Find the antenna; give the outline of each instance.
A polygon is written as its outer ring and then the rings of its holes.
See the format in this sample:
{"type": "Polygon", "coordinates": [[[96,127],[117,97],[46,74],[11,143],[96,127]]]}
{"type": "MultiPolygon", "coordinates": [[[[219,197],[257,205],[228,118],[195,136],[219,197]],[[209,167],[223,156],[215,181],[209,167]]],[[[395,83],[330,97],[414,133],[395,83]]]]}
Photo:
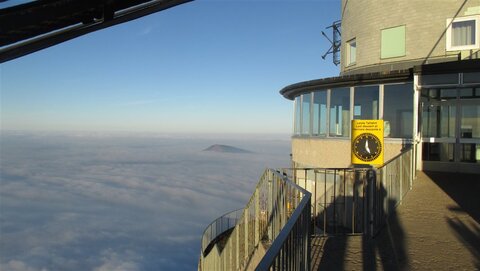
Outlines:
{"type": "Polygon", "coordinates": [[[339,54],[341,45],[341,20],[340,20],[333,22],[331,26],[326,27],[326,29],[332,28],[332,39],[329,38],[323,31],[321,32],[324,37],[329,41],[331,45],[327,52],[322,56],[322,59],[326,60],[325,59],[328,54],[332,54],[333,58],[333,63],[336,65],[340,64],[340,58],[339,54]]]}

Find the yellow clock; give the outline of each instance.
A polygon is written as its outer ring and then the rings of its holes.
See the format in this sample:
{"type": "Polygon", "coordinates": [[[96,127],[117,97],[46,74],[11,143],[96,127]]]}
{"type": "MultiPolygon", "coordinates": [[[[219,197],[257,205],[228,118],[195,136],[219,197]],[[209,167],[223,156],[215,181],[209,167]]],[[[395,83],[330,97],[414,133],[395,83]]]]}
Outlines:
{"type": "Polygon", "coordinates": [[[382,151],[382,144],[379,138],[375,135],[371,133],[362,133],[355,138],[352,143],[352,150],[354,155],[360,160],[365,162],[369,162],[373,161],[379,157],[382,151]]]}

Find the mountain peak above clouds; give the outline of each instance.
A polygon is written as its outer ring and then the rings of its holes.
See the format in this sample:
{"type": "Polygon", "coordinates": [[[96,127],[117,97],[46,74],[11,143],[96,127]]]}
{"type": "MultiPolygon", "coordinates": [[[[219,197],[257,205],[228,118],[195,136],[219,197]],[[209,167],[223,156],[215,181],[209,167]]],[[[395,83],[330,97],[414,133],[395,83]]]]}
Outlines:
{"type": "Polygon", "coordinates": [[[223,153],[251,153],[251,151],[246,150],[232,146],[227,145],[215,144],[203,150],[204,151],[216,152],[223,153]]]}

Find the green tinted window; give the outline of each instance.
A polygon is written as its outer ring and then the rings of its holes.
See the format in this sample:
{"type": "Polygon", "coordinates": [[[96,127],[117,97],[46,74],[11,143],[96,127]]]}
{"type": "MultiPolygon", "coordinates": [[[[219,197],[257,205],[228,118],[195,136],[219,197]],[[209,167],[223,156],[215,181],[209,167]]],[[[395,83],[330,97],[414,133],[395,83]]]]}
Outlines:
{"type": "Polygon", "coordinates": [[[405,34],[405,26],[399,26],[382,30],[381,35],[381,58],[388,58],[404,56],[406,55],[405,34]]]}

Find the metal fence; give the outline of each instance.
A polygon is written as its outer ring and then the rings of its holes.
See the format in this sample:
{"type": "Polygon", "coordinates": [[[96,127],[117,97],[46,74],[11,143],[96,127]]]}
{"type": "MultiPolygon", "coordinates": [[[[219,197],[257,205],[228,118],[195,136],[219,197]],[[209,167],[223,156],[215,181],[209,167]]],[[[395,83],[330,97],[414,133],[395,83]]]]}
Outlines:
{"type": "Polygon", "coordinates": [[[383,224],[388,214],[392,212],[411,188],[414,176],[413,155],[412,148],[403,152],[379,168],[334,168],[330,169],[320,168],[296,168],[283,170],[294,182],[312,194],[311,209],[313,234],[320,235],[355,234],[376,234],[383,224]]]}
{"type": "Polygon", "coordinates": [[[207,227],[204,231],[202,237],[202,251],[203,255],[207,255],[214,245],[218,240],[220,238],[230,230],[234,228],[243,213],[243,209],[238,209],[225,214],[218,218],[210,224],[207,227]]]}
{"type": "Polygon", "coordinates": [[[310,205],[310,193],[293,183],[285,176],[274,170],[267,169],[257,185],[254,192],[225,245],[221,247],[217,242],[206,255],[201,254],[199,269],[204,270],[254,270],[261,264],[260,270],[308,270],[310,261],[309,231],[310,205]]]}
{"type": "MultiPolygon", "coordinates": [[[[362,234],[373,236],[382,228],[388,215],[392,213],[410,189],[415,176],[414,157],[412,148],[403,152],[380,168],[354,168],[332,169],[306,168],[283,169],[282,172],[267,169],[261,178],[228,239],[224,244],[215,243],[209,251],[204,254],[203,239],[199,270],[310,270],[310,235],[362,234]]],[[[205,239],[211,242],[225,227],[216,225],[226,223],[220,219],[210,225],[216,229],[205,239]]]]}
{"type": "Polygon", "coordinates": [[[310,243],[310,227],[311,209],[309,208],[311,199],[310,196],[304,196],[303,198],[282,230],[274,240],[273,243],[255,270],[259,271],[268,270],[292,270],[305,271],[310,270],[311,266],[310,253],[311,248],[310,243]]]}
{"type": "Polygon", "coordinates": [[[313,234],[320,235],[347,234],[354,234],[363,233],[364,226],[366,205],[364,200],[367,192],[366,169],[340,168],[331,169],[311,168],[295,168],[293,169],[285,169],[295,182],[297,184],[308,191],[312,194],[311,209],[313,234]]]}
{"type": "Polygon", "coordinates": [[[388,215],[393,213],[398,205],[401,203],[408,191],[412,189],[413,181],[415,177],[414,154],[413,149],[408,149],[408,150],[389,161],[384,165],[376,170],[374,194],[372,196],[373,212],[372,216],[373,220],[371,224],[373,228],[369,231],[373,235],[377,234],[385,222],[388,215]]]}

